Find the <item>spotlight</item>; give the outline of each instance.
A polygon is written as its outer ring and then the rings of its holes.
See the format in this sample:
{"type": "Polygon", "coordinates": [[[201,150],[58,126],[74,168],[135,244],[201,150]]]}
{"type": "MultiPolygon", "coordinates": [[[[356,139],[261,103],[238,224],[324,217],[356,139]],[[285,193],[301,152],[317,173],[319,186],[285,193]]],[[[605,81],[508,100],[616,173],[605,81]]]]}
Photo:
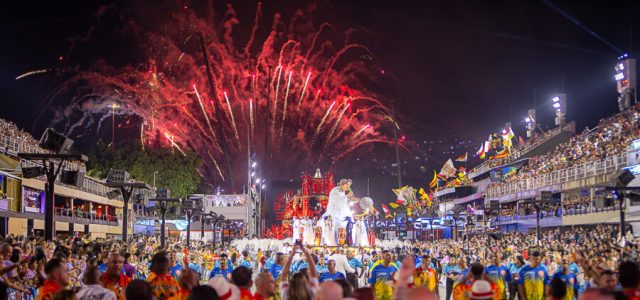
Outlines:
{"type": "Polygon", "coordinates": [[[526,117],[525,120],[525,122],[529,123],[533,122],[532,121],[530,117],[526,117]]]}
{"type": "Polygon", "coordinates": [[[552,105],[555,109],[560,109],[560,103],[557,102],[552,105]]]}
{"type": "Polygon", "coordinates": [[[266,187],[266,185],[264,184],[262,184],[261,189],[265,189],[266,187]]]}
{"type": "Polygon", "coordinates": [[[256,182],[258,185],[261,181],[261,180],[259,177],[257,180],[256,178],[256,182]]]}
{"type": "Polygon", "coordinates": [[[618,73],[614,75],[615,80],[620,81],[618,80],[623,80],[625,78],[624,73],[618,73]]]}
{"type": "Polygon", "coordinates": [[[552,100],[554,103],[558,103],[560,101],[560,97],[556,96],[552,98],[552,100]]]}
{"type": "Polygon", "coordinates": [[[615,184],[616,187],[626,187],[629,183],[635,179],[635,176],[627,169],[623,169],[615,174],[614,176],[615,184]]]}
{"type": "Polygon", "coordinates": [[[252,168],[255,168],[257,166],[257,162],[253,162],[252,164],[252,168]]]}

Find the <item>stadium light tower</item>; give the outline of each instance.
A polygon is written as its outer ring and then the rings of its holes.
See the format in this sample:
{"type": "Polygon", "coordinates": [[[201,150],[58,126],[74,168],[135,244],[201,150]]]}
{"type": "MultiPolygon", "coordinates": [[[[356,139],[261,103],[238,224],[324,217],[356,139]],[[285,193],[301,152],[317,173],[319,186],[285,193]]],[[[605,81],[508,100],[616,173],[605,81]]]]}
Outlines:
{"type": "Polygon", "coordinates": [[[526,124],[527,134],[527,138],[532,138],[534,135],[534,133],[536,125],[536,110],[534,109],[530,109],[529,108],[527,116],[523,119],[527,125],[526,124]]]}
{"type": "Polygon", "coordinates": [[[552,103],[552,105],[555,110],[556,114],[555,123],[558,126],[563,126],[565,122],[566,110],[566,94],[562,93],[560,93],[552,98],[553,105],[552,103]]]}
{"type": "Polygon", "coordinates": [[[634,104],[637,102],[636,87],[636,63],[635,59],[628,58],[627,53],[618,58],[619,60],[614,68],[615,71],[614,78],[617,84],[617,90],[619,94],[618,103],[620,111],[622,111],[631,106],[632,99],[634,104]]]}

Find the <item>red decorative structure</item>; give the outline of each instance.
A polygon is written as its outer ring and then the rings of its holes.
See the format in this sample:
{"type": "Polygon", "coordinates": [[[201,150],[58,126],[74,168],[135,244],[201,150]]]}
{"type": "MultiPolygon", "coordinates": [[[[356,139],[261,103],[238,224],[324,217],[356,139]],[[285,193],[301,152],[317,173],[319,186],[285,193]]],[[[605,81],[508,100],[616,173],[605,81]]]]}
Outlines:
{"type": "MultiPolygon", "coordinates": [[[[291,227],[293,217],[300,218],[308,217],[313,219],[323,214],[326,209],[329,194],[334,185],[334,178],[331,173],[327,173],[323,177],[318,170],[313,177],[306,174],[302,175],[302,186],[296,195],[291,190],[278,195],[273,207],[276,212],[276,219],[282,221],[282,225],[278,230],[279,233],[290,238],[292,232],[291,227]]],[[[275,227],[271,229],[271,235],[275,234],[275,227]]]]}
{"type": "Polygon", "coordinates": [[[329,194],[331,190],[335,185],[333,175],[327,172],[323,178],[318,171],[317,174],[321,177],[316,176],[312,177],[306,174],[302,176],[302,194],[301,196],[303,204],[303,216],[314,217],[324,212],[326,208],[329,194]],[[320,205],[320,209],[310,208],[308,206],[311,199],[317,200],[320,205]]]}

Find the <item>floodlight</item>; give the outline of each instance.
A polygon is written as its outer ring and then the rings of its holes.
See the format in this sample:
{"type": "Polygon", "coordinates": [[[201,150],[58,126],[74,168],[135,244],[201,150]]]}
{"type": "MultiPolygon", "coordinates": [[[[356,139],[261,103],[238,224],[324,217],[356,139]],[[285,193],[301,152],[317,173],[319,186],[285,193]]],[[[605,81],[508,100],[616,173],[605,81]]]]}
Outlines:
{"type": "Polygon", "coordinates": [[[256,178],[256,182],[258,185],[261,181],[261,180],[259,177],[257,180],[256,178]]]}
{"type": "Polygon", "coordinates": [[[253,168],[255,168],[257,166],[257,162],[253,162],[252,167],[253,168]]]}
{"type": "Polygon", "coordinates": [[[616,81],[623,80],[625,78],[624,73],[616,73],[614,77],[616,81]]]}
{"type": "Polygon", "coordinates": [[[525,120],[525,122],[529,123],[533,122],[532,121],[530,117],[526,117],[525,120]]]}
{"type": "Polygon", "coordinates": [[[554,103],[558,103],[560,100],[559,96],[556,96],[552,98],[552,100],[554,103]]]}
{"type": "Polygon", "coordinates": [[[618,69],[621,71],[625,69],[624,66],[624,64],[623,63],[619,63],[618,65],[618,69]]]}
{"type": "Polygon", "coordinates": [[[552,106],[556,109],[560,109],[561,106],[560,103],[556,102],[555,104],[554,102],[552,106]]]}

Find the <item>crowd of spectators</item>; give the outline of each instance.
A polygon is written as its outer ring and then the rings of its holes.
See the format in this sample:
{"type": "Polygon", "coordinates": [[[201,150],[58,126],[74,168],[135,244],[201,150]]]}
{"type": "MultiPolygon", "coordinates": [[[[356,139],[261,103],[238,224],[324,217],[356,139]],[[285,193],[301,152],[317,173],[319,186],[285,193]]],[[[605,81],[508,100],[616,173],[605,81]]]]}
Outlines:
{"type": "Polygon", "coordinates": [[[593,299],[593,293],[612,295],[610,299],[636,299],[640,293],[640,269],[638,265],[638,240],[628,231],[622,243],[617,233],[617,226],[591,226],[542,230],[543,243],[536,241],[535,233],[494,233],[492,238],[482,235],[463,236],[459,238],[428,241],[406,241],[403,246],[391,249],[306,247],[285,244],[283,249],[237,249],[227,245],[194,243],[188,248],[183,241],[169,239],[167,248],[161,249],[156,237],[137,237],[127,242],[114,239],[62,238],[48,243],[37,237],[9,236],[0,239],[0,255],[2,259],[0,287],[0,299],[176,299],[269,299],[278,295],[280,299],[331,299],[438,299],[440,294],[446,294],[445,299],[499,299],[539,299],[558,294],[569,295],[566,299],[593,299]],[[483,290],[481,284],[491,288],[483,290]],[[483,294],[488,298],[477,298],[483,294]]]}
{"type": "Polygon", "coordinates": [[[492,187],[506,183],[535,177],[539,175],[551,173],[555,171],[590,162],[603,160],[609,157],[624,155],[629,144],[634,140],[640,138],[640,131],[638,125],[638,113],[636,109],[632,109],[600,121],[598,127],[592,130],[586,129],[581,133],[571,138],[568,142],[560,144],[553,150],[545,154],[529,159],[527,164],[523,166],[516,172],[511,175],[503,177],[503,181],[491,184],[492,187]]]}

